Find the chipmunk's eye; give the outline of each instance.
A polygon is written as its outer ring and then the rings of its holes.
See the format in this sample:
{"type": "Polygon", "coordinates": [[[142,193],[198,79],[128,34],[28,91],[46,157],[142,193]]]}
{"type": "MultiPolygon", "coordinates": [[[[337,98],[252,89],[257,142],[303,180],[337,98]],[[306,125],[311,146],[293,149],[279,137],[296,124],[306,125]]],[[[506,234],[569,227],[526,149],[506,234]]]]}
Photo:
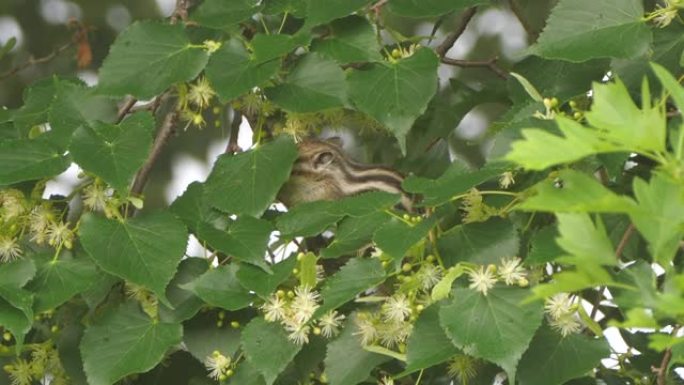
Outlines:
{"type": "Polygon", "coordinates": [[[332,152],[326,151],[315,155],[314,159],[313,160],[313,168],[315,169],[319,169],[327,166],[332,162],[334,158],[334,154],[332,152]]]}

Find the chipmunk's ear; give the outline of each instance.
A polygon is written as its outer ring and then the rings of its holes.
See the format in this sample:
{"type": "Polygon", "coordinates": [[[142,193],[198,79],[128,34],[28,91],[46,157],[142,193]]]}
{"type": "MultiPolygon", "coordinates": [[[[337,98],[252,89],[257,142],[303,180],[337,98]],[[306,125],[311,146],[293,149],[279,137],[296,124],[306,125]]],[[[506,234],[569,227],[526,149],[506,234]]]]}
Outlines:
{"type": "Polygon", "coordinates": [[[340,137],[334,136],[336,137],[331,137],[324,140],[332,144],[342,148],[344,144],[342,139],[340,137]]]}
{"type": "Polygon", "coordinates": [[[334,153],[330,151],[322,151],[314,155],[312,167],[316,170],[326,167],[332,163],[334,159],[334,153]]]}

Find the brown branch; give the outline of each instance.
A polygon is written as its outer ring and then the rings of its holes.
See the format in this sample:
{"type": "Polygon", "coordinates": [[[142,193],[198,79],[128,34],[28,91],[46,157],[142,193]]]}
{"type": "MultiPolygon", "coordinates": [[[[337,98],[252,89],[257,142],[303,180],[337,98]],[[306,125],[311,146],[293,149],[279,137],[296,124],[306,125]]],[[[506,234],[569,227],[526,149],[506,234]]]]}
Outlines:
{"type": "Polygon", "coordinates": [[[74,41],[71,41],[58,48],[48,55],[37,59],[32,57],[27,61],[12,68],[4,73],[0,74],[0,80],[7,78],[16,74],[17,73],[35,65],[49,62],[74,45],[74,41]]]}
{"type": "Polygon", "coordinates": [[[237,142],[239,133],[240,126],[242,121],[242,114],[238,111],[234,109],[234,115],[232,121],[231,120],[229,139],[226,149],[226,153],[234,154],[242,151],[237,142]]]}
{"type": "MultiPolygon", "coordinates": [[[[633,223],[630,223],[628,227],[625,230],[619,242],[615,252],[616,259],[620,259],[622,254],[628,243],[635,229],[633,223]]],[[[594,319],[598,311],[598,307],[602,299],[603,293],[607,287],[603,286],[598,289],[597,296],[592,305],[592,310],[590,316],[591,319],[594,319]]]]}
{"type": "Polygon", "coordinates": [[[465,30],[470,21],[476,12],[476,7],[471,7],[466,10],[463,14],[460,21],[459,27],[454,31],[449,34],[444,40],[435,50],[440,58],[444,58],[446,54],[452,47],[456,41],[462,34],[465,30]]]}
{"type": "Polygon", "coordinates": [[[171,23],[176,24],[179,19],[185,23],[188,19],[188,9],[190,5],[190,0],[177,0],[176,5],[171,17],[171,23]]]}
{"type": "Polygon", "coordinates": [[[161,153],[163,148],[173,133],[179,116],[178,112],[174,110],[168,113],[165,118],[155,138],[152,149],[148,157],[136,176],[131,189],[131,195],[140,195],[143,191],[149,177],[149,174],[161,153]]]}
{"type": "Polygon", "coordinates": [[[137,101],[137,99],[133,97],[132,97],[128,99],[127,99],[122,106],[118,111],[117,117],[115,121],[115,124],[119,124],[124,118],[131,110],[137,101]]]}
{"type": "Polygon", "coordinates": [[[487,68],[493,72],[498,76],[503,79],[508,79],[508,72],[497,65],[498,58],[496,57],[486,60],[480,61],[455,59],[444,57],[441,60],[442,63],[456,66],[464,68],[471,68],[482,67],[487,68]]]}
{"type": "MultiPolygon", "coordinates": [[[[651,371],[656,374],[656,385],[666,385],[668,367],[672,356],[672,352],[671,348],[667,348],[663,356],[659,367],[657,368],[652,366],[651,371]]],[[[675,326],[670,334],[672,336],[676,335],[680,327],[675,326]]]]}

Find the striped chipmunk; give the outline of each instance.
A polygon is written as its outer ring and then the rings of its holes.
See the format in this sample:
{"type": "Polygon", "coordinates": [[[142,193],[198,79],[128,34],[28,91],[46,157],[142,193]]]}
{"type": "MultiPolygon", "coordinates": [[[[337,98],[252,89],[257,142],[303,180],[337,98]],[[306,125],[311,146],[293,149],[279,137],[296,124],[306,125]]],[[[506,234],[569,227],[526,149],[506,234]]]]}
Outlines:
{"type": "Polygon", "coordinates": [[[369,191],[383,191],[396,194],[401,194],[401,206],[408,211],[412,211],[412,202],[409,196],[401,187],[403,176],[397,172],[389,168],[377,165],[361,164],[352,159],[343,151],[341,138],[335,137],[324,140],[306,139],[298,144],[299,155],[292,169],[290,178],[278,193],[278,199],[288,207],[294,206],[300,203],[321,200],[335,200],[369,191]]]}

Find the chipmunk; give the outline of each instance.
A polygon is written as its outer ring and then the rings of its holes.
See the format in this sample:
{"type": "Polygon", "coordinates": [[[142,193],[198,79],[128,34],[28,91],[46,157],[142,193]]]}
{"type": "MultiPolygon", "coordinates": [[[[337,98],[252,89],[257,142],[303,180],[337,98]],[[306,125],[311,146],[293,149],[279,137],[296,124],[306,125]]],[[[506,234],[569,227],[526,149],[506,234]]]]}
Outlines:
{"type": "Polygon", "coordinates": [[[289,208],[300,203],[321,200],[335,200],[369,191],[383,191],[396,194],[401,194],[401,205],[409,212],[412,208],[412,202],[407,193],[402,190],[401,185],[404,178],[401,174],[389,168],[377,165],[370,165],[358,163],[347,155],[342,148],[342,140],[336,137],[324,140],[308,139],[303,141],[298,144],[299,155],[293,166],[290,177],[278,194],[278,199],[289,208]]]}

